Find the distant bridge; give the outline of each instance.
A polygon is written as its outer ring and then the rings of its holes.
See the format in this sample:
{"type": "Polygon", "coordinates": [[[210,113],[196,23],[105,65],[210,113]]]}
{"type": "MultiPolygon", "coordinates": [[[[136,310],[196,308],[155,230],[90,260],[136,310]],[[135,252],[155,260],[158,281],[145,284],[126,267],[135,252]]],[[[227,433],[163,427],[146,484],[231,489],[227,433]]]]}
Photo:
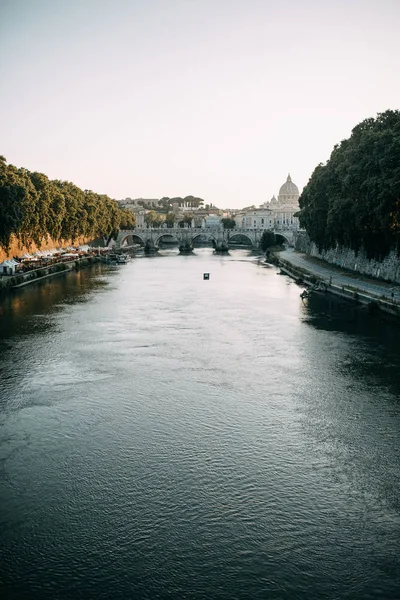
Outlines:
{"type": "MultiPolygon", "coordinates": [[[[116,248],[121,248],[124,244],[131,245],[135,242],[135,238],[145,244],[149,241],[153,242],[157,249],[162,238],[174,239],[179,245],[188,241],[194,242],[196,238],[200,238],[202,242],[208,242],[215,246],[222,241],[229,243],[234,242],[238,243],[240,240],[240,236],[246,237],[253,248],[258,248],[261,237],[263,233],[267,229],[249,229],[243,228],[225,229],[221,227],[206,228],[202,227],[195,228],[187,227],[182,227],[166,228],[163,227],[159,228],[137,228],[130,230],[121,230],[118,235],[115,245],[116,248]]],[[[294,245],[294,239],[295,231],[288,229],[272,229],[266,231],[271,231],[283,237],[289,245],[294,245]]]]}

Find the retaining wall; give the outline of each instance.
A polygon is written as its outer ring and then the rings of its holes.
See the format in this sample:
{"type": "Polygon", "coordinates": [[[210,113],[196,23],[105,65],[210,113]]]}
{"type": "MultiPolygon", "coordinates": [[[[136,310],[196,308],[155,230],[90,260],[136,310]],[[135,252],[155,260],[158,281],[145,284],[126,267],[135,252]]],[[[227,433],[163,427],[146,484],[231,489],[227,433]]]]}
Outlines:
{"type": "Polygon", "coordinates": [[[363,250],[360,250],[357,255],[352,249],[338,247],[320,252],[315,244],[311,242],[306,233],[301,232],[297,234],[295,244],[296,250],[338,266],[352,270],[364,275],[374,277],[391,282],[400,283],[400,258],[396,251],[392,251],[383,261],[373,260],[369,260],[363,250]]]}

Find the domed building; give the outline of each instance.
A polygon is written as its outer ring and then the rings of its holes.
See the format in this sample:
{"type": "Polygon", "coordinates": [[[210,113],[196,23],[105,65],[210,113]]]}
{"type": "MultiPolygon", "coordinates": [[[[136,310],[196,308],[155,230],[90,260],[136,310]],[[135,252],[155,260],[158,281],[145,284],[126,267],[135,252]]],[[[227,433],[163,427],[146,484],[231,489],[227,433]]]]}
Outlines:
{"type": "Polygon", "coordinates": [[[294,184],[289,173],[286,181],[280,188],[277,199],[274,195],[269,202],[265,202],[256,209],[256,208],[238,213],[235,218],[237,227],[257,229],[269,229],[277,231],[282,230],[289,230],[296,231],[299,227],[299,219],[293,215],[299,211],[299,190],[296,184],[294,184]]]}
{"type": "Polygon", "coordinates": [[[287,180],[280,188],[278,196],[278,204],[282,206],[292,206],[298,208],[298,201],[300,196],[298,187],[292,181],[290,174],[288,174],[287,180]]]}

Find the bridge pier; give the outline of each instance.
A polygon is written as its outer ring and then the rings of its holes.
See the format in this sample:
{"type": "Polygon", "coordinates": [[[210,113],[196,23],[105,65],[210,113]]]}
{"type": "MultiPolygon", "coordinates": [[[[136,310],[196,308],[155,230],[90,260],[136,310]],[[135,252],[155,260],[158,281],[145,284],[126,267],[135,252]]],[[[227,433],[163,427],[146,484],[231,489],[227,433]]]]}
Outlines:
{"type": "Polygon", "coordinates": [[[191,254],[193,251],[194,246],[193,245],[193,240],[188,238],[184,239],[179,245],[179,253],[184,255],[191,254]]]}
{"type": "Polygon", "coordinates": [[[152,238],[150,238],[146,240],[144,246],[144,250],[145,254],[149,255],[153,254],[157,254],[158,250],[156,247],[152,238]]]}

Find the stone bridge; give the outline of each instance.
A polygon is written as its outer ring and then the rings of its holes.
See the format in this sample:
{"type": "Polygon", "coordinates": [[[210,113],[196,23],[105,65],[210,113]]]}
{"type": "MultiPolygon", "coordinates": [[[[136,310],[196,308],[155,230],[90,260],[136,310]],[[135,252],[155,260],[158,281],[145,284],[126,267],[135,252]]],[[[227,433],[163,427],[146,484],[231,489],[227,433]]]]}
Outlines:
{"type": "MultiPolygon", "coordinates": [[[[159,244],[163,237],[173,238],[177,243],[182,244],[188,241],[194,242],[196,238],[200,238],[202,242],[207,242],[215,246],[220,242],[224,241],[228,243],[236,241],[240,241],[240,236],[247,238],[253,248],[258,248],[260,239],[265,229],[247,229],[243,228],[225,229],[223,227],[205,228],[178,227],[170,228],[136,228],[132,230],[121,230],[114,245],[118,249],[125,245],[129,246],[140,241],[144,244],[151,240],[154,244],[157,249],[159,244]]],[[[274,229],[273,232],[277,235],[282,236],[289,245],[294,245],[295,235],[295,231],[287,229],[274,229]]]]}

